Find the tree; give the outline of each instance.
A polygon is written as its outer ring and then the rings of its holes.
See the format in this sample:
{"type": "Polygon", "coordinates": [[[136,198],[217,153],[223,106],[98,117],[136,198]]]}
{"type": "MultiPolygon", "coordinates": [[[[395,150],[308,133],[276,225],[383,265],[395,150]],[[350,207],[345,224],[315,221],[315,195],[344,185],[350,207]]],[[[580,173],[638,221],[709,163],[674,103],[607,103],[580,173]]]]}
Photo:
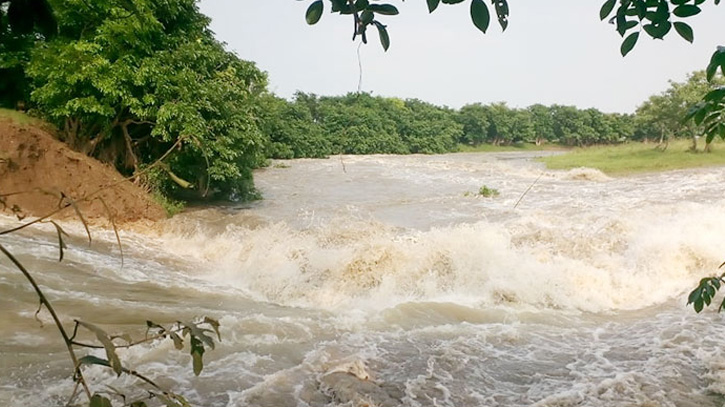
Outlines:
{"type": "Polygon", "coordinates": [[[530,113],[530,115],[533,127],[534,139],[536,146],[540,145],[545,141],[552,141],[555,137],[553,130],[553,120],[550,108],[547,107],[541,104],[536,104],[526,108],[530,113]]]}
{"type": "Polygon", "coordinates": [[[310,157],[318,158],[327,156],[333,151],[329,138],[325,137],[322,126],[314,120],[310,106],[309,101],[313,99],[302,93],[297,93],[295,99],[289,102],[285,100],[271,95],[262,100],[262,111],[261,124],[262,132],[267,136],[269,145],[266,149],[265,155],[272,158],[288,159],[310,157]]]}
{"type": "Polygon", "coordinates": [[[708,82],[704,70],[689,75],[686,81],[681,83],[670,81],[670,87],[658,95],[654,95],[637,108],[638,127],[645,138],[657,138],[662,145],[669,137],[682,138],[689,138],[693,139],[692,150],[697,150],[697,138],[706,132],[703,126],[699,126],[692,121],[683,121],[691,108],[709,91],[715,87],[725,85],[725,78],[713,78],[713,82],[708,82]]]}
{"type": "Polygon", "coordinates": [[[488,119],[487,108],[479,103],[464,105],[459,111],[457,117],[457,121],[463,126],[463,133],[461,140],[463,143],[473,145],[480,145],[486,141],[488,134],[488,130],[490,123],[488,119]]]}
{"type": "Polygon", "coordinates": [[[167,157],[160,169],[147,178],[159,189],[167,193],[184,195],[185,190],[194,189],[194,196],[243,197],[252,193],[251,171],[261,160],[263,137],[257,125],[257,100],[266,90],[266,76],[250,62],[243,61],[223,48],[207,28],[209,20],[199,12],[194,0],[175,0],[156,2],[150,0],[89,2],[75,0],[53,3],[60,30],[56,38],[36,46],[25,70],[34,81],[30,99],[61,129],[63,140],[76,149],[115,165],[122,173],[133,174],[163,155],[167,157]]]}

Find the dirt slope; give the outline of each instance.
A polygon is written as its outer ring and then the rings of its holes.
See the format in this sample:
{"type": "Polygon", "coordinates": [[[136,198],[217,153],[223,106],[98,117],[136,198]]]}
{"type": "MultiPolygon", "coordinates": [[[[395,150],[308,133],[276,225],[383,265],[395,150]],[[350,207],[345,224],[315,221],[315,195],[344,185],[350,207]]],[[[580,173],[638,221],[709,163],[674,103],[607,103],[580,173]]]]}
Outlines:
{"type": "MultiPolygon", "coordinates": [[[[25,214],[41,216],[57,208],[62,193],[76,201],[84,216],[90,219],[106,218],[106,212],[101,201],[97,199],[83,199],[90,195],[102,198],[108,206],[116,221],[120,223],[142,220],[157,220],[165,217],[164,210],[157,204],[139,187],[123,180],[122,176],[112,168],[82,154],[71,150],[44,130],[30,123],[23,123],[0,116],[0,198],[5,200],[5,213],[12,213],[12,208],[16,206],[25,214]]],[[[66,218],[75,216],[73,209],[68,207],[57,217],[66,218]]],[[[0,211],[4,207],[0,201],[0,211]]]]}

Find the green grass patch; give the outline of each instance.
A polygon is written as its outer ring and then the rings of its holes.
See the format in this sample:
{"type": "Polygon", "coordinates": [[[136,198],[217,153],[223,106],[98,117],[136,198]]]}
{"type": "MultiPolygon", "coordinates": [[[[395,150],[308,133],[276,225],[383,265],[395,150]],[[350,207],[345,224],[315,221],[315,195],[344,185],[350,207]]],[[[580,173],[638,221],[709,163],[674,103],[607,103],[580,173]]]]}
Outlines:
{"type": "Polygon", "coordinates": [[[458,152],[470,153],[477,152],[501,152],[524,151],[534,151],[557,150],[565,149],[560,146],[552,144],[543,144],[538,146],[532,143],[516,143],[509,145],[494,146],[494,145],[485,143],[475,146],[464,144],[459,144],[458,148],[458,152]]]}
{"type": "Polygon", "coordinates": [[[175,215],[181,212],[185,209],[186,205],[183,201],[180,201],[169,198],[157,191],[153,191],[151,194],[152,199],[160,205],[165,210],[167,217],[171,218],[175,215]]]}
{"type": "MultiPolygon", "coordinates": [[[[692,143],[688,140],[677,140],[670,143],[666,150],[662,151],[655,143],[630,143],[613,146],[599,146],[575,149],[563,154],[538,159],[550,169],[563,170],[581,167],[595,168],[609,175],[624,175],[636,173],[662,171],[710,166],[725,165],[725,143],[717,141],[713,143],[711,152],[707,153],[700,151],[696,152],[688,151],[692,143]]],[[[704,139],[701,139],[699,145],[700,150],[704,147],[704,139]]]]}
{"type": "Polygon", "coordinates": [[[10,109],[0,108],[0,118],[9,119],[19,124],[28,125],[33,125],[40,126],[44,124],[43,120],[27,115],[26,113],[10,109]]]}

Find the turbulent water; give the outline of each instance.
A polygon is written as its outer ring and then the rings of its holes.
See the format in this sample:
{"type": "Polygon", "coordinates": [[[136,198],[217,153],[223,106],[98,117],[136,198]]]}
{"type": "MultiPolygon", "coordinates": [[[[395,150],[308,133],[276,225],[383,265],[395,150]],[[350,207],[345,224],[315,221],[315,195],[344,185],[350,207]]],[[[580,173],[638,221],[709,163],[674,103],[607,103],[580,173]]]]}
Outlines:
{"type": "MultiPolygon", "coordinates": [[[[200,406],[723,406],[725,402],[725,321],[711,309],[699,315],[685,306],[687,293],[703,275],[713,274],[725,256],[725,168],[690,170],[612,179],[594,170],[547,171],[529,155],[511,153],[426,156],[365,156],[280,162],[257,173],[256,180],[266,199],[245,208],[211,208],[191,210],[145,233],[123,232],[125,255],[122,267],[112,232],[96,231],[90,248],[77,224],[66,227],[74,233],[62,263],[58,263],[54,229],[41,228],[2,240],[34,273],[66,322],[78,318],[141,337],[146,319],[167,323],[207,314],[221,320],[222,342],[205,356],[205,370],[195,378],[188,354],[176,352],[169,340],[119,352],[127,365],[178,391],[200,406]],[[489,199],[476,195],[483,184],[501,193],[489,199]]],[[[20,274],[2,259],[0,269],[0,406],[63,406],[72,390],[71,365],[47,313],[40,313],[43,327],[33,318],[38,300],[20,274]]],[[[133,386],[134,381],[95,367],[86,371],[97,389],[104,380],[116,387],[133,386]]]]}

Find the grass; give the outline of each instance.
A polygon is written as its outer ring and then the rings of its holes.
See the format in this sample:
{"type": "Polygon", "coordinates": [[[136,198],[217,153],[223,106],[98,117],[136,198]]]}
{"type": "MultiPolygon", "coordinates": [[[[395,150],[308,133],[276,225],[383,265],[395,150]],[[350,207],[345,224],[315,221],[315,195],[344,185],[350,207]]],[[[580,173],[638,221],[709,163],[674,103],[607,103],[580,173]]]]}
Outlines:
{"type": "MultiPolygon", "coordinates": [[[[710,153],[688,151],[692,143],[688,140],[677,140],[670,143],[665,151],[656,148],[656,144],[630,143],[614,146],[599,146],[576,149],[564,154],[539,159],[550,169],[559,169],[563,170],[580,167],[594,168],[610,175],[624,175],[636,173],[660,171],[711,166],[725,165],[725,142],[714,142],[710,153]]],[[[700,140],[700,148],[704,147],[704,140],[700,140]]]]}
{"type": "Polygon", "coordinates": [[[157,191],[153,191],[151,194],[151,198],[162,207],[165,211],[168,218],[170,218],[184,210],[186,205],[184,202],[175,200],[164,195],[157,191]]]}
{"type": "Polygon", "coordinates": [[[0,118],[6,118],[11,120],[19,124],[27,125],[28,124],[39,125],[43,123],[40,119],[27,115],[26,113],[10,109],[0,108],[0,118]]]}
{"type": "Polygon", "coordinates": [[[458,148],[458,152],[470,153],[475,152],[500,152],[523,151],[533,151],[556,150],[562,150],[563,148],[557,145],[551,144],[543,144],[538,146],[532,143],[516,143],[509,145],[496,146],[486,143],[475,146],[464,144],[459,144],[458,148]]]}

